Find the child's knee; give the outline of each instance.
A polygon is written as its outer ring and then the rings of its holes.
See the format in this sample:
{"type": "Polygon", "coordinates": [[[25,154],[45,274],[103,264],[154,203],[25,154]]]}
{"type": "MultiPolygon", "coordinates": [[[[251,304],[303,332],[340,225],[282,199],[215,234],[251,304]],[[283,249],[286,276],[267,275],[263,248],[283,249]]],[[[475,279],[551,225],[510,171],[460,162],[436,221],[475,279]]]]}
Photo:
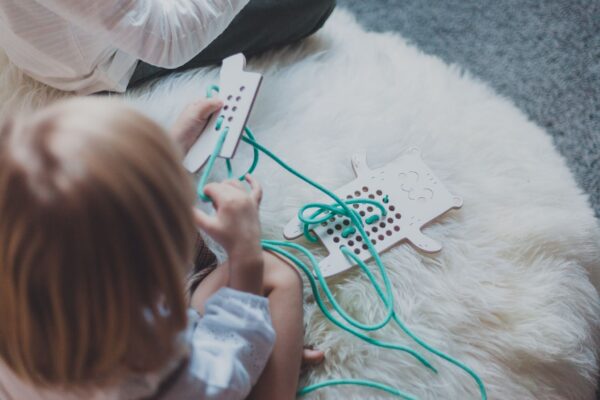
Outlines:
{"type": "Polygon", "coordinates": [[[265,290],[269,292],[275,289],[284,289],[290,294],[297,293],[301,296],[303,283],[299,272],[292,265],[280,258],[270,253],[265,253],[264,284],[265,290]]]}

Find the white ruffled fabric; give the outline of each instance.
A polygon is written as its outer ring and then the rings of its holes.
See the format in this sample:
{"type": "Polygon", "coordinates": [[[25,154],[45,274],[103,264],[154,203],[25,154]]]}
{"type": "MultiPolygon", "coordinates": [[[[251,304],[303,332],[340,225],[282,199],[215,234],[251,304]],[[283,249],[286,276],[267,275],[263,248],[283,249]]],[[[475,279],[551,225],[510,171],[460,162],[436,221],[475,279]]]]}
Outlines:
{"type": "Polygon", "coordinates": [[[182,65],[191,59],[223,32],[235,16],[247,4],[247,0],[14,0],[0,0],[0,44],[13,63],[35,79],[59,89],[86,94],[106,90],[121,92],[125,90],[139,60],[161,67],[174,68],[182,65]]]}
{"type": "Polygon", "coordinates": [[[192,346],[191,358],[189,365],[178,383],[165,399],[201,398],[206,399],[244,399],[257,381],[269,358],[275,341],[275,332],[272,326],[268,306],[268,299],[227,288],[222,288],[205,303],[205,315],[201,318],[196,311],[190,310],[190,323],[187,340],[192,346]]]}

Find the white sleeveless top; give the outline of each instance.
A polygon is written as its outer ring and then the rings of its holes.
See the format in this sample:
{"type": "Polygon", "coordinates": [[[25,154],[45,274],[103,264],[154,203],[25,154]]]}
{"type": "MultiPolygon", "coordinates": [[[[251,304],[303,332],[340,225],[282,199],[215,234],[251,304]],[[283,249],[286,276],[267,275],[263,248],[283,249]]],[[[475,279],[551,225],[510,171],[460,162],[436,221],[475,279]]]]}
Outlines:
{"type": "Polygon", "coordinates": [[[107,90],[121,92],[125,90],[139,59],[163,68],[176,68],[190,60],[225,30],[235,16],[249,0],[0,0],[0,44],[12,62],[33,78],[56,88],[86,94],[107,90]]]}

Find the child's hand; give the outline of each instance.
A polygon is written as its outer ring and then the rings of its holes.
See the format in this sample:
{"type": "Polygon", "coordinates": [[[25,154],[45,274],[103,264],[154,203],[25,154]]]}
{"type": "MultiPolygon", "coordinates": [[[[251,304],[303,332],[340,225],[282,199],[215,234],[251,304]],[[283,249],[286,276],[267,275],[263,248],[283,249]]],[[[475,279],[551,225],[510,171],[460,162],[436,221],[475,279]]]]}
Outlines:
{"type": "Polygon", "coordinates": [[[261,186],[248,174],[246,179],[251,189],[249,193],[245,188],[242,183],[236,180],[229,180],[222,183],[212,183],[205,186],[204,193],[211,199],[216,210],[216,216],[210,216],[199,210],[195,210],[196,224],[219,243],[227,252],[229,257],[230,277],[229,287],[257,294],[262,294],[263,266],[264,262],[260,240],[260,226],[258,210],[262,195],[261,186]]]}
{"type": "Polygon", "coordinates": [[[171,137],[180,145],[185,154],[187,153],[198,137],[206,125],[211,115],[222,107],[222,101],[217,99],[202,99],[188,105],[179,117],[173,126],[170,132],[171,137]]]}

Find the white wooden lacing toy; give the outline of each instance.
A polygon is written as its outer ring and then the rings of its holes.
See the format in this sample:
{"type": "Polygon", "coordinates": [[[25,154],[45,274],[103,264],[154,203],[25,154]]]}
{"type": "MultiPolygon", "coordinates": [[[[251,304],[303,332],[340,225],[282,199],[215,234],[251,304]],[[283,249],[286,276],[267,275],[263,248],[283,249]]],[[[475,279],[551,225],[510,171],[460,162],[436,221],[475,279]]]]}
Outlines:
{"type": "MultiPolygon", "coordinates": [[[[352,156],[352,166],[357,178],[333,192],[343,199],[367,198],[379,201],[385,205],[387,214],[381,217],[379,209],[370,204],[352,204],[353,208],[358,212],[364,222],[367,235],[379,254],[406,239],[419,250],[430,253],[440,251],[442,247],[440,243],[421,233],[423,227],[451,209],[461,207],[463,202],[461,198],[451,194],[423,161],[419,149],[413,147],[388,165],[372,170],[368,167],[364,153],[352,156]]],[[[371,255],[363,239],[347,218],[334,216],[312,229],[328,251],[329,255],[320,262],[321,271],[325,278],[344,271],[357,264],[338,250],[344,245],[348,247],[363,261],[369,260],[371,255]]],[[[284,228],[284,237],[290,241],[302,236],[304,225],[298,217],[294,217],[284,228]]],[[[325,202],[328,198],[323,198],[320,202],[325,202]]]]}
{"type": "MultiPolygon", "coordinates": [[[[441,250],[442,245],[422,233],[422,228],[449,210],[462,207],[462,199],[451,194],[424,163],[417,148],[412,148],[388,165],[374,170],[368,169],[365,154],[355,155],[351,160],[357,178],[333,192],[297,171],[256,140],[250,130],[245,125],[262,79],[260,74],[244,72],[245,58],[240,54],[224,59],[221,73],[221,88],[218,96],[225,102],[222,110],[213,116],[202,134],[185,158],[184,165],[191,172],[196,172],[206,164],[198,184],[198,195],[205,201],[211,200],[202,193],[217,157],[225,158],[230,177],[232,173],[230,162],[241,139],[254,148],[254,159],[248,173],[252,172],[257,164],[260,151],[293,175],[327,195],[321,202],[305,205],[299,214],[288,223],[284,230],[286,239],[295,239],[303,234],[312,240],[321,240],[330,254],[319,263],[309,250],[296,243],[272,240],[261,240],[263,248],[289,259],[292,264],[304,273],[310,284],[318,306],[327,318],[342,329],[374,345],[407,353],[436,373],[436,368],[417,352],[407,346],[380,341],[365,334],[386,327],[391,320],[407,335],[421,347],[465,371],[476,381],[482,400],[487,399],[485,387],[480,377],[468,366],[431,346],[412,333],[395,312],[392,287],[379,254],[405,239],[423,252],[435,252],[441,250]],[[325,278],[349,269],[357,264],[367,274],[386,310],[383,320],[370,324],[361,323],[343,310],[329,289],[325,278]],[[365,263],[372,257],[379,271],[383,286],[377,282],[365,263]],[[291,253],[290,249],[297,250],[309,259],[313,269],[291,253]],[[333,313],[327,308],[319,287],[337,313],[333,313]],[[304,215],[311,210],[312,215],[304,215]]],[[[356,385],[374,388],[405,399],[415,398],[397,389],[374,381],[362,379],[334,379],[302,388],[297,394],[306,394],[323,387],[335,385],[356,385]]]]}
{"type": "Polygon", "coordinates": [[[257,73],[243,71],[246,61],[243,54],[239,53],[223,60],[222,67],[220,71],[220,81],[218,97],[225,103],[219,113],[214,113],[200,136],[190,149],[184,160],[184,166],[190,173],[195,173],[206,163],[217,144],[221,133],[226,130],[227,134],[218,156],[227,159],[233,158],[251,111],[262,80],[262,75],[257,73]]]}

